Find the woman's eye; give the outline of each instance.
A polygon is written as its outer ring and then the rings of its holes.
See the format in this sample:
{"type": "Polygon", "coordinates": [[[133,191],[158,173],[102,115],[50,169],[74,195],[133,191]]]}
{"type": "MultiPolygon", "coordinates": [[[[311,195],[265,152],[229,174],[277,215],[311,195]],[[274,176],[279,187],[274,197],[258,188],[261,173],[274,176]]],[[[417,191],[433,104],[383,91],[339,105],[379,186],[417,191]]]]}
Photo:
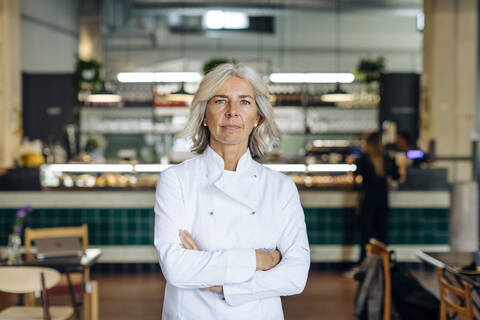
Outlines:
{"type": "Polygon", "coordinates": [[[250,101],[246,100],[241,100],[241,104],[245,104],[246,105],[250,104],[250,101]]]}
{"type": "Polygon", "coordinates": [[[224,99],[218,99],[214,101],[216,102],[214,103],[219,104],[223,104],[227,101],[224,99]]]}

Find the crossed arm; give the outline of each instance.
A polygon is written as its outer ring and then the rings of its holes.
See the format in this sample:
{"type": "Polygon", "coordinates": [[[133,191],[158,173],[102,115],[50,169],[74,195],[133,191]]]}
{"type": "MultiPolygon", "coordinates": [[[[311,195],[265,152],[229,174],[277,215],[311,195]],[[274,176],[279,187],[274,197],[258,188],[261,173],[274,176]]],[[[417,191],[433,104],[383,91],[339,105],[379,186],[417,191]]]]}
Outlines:
{"type": "MultiPolygon", "coordinates": [[[[269,270],[273,268],[280,262],[281,258],[281,254],[279,250],[268,251],[260,249],[255,249],[256,261],[256,271],[262,270],[263,271],[269,270]]],[[[179,236],[181,241],[181,245],[184,249],[191,250],[200,250],[195,242],[189,233],[185,230],[179,230],[179,236]]],[[[223,294],[223,286],[219,285],[205,288],[203,289],[223,294]]]]}

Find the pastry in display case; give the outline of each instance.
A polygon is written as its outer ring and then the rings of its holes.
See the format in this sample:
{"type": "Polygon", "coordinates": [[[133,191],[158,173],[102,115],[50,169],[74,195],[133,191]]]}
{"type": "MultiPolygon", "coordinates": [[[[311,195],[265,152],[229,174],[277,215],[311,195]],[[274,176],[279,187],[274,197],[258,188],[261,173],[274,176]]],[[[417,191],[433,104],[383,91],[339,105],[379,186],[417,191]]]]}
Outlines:
{"type": "MultiPolygon", "coordinates": [[[[41,167],[40,175],[42,187],[47,190],[62,190],[66,189],[83,190],[125,190],[129,189],[142,190],[153,190],[162,171],[169,167],[169,164],[46,164],[41,167]]],[[[355,169],[355,165],[343,164],[321,164],[317,163],[307,164],[266,164],[265,166],[284,173],[290,176],[300,189],[351,189],[358,180],[354,178],[352,173],[355,169]]]]}

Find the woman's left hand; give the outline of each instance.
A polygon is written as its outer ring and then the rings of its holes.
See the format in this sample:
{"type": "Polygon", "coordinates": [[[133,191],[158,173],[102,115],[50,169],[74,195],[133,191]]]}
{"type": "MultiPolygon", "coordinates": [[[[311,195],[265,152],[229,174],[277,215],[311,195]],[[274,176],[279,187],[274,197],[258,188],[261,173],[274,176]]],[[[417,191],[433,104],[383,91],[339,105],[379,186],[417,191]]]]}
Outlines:
{"type": "Polygon", "coordinates": [[[179,235],[181,242],[182,247],[186,249],[193,250],[199,250],[199,249],[195,242],[189,233],[185,230],[179,230],[179,235]]]}
{"type": "MultiPolygon", "coordinates": [[[[181,242],[181,244],[184,249],[193,250],[199,250],[199,249],[195,242],[189,233],[185,230],[179,230],[179,235],[181,242]]],[[[205,288],[202,289],[207,290],[215,292],[221,294],[223,294],[223,286],[214,286],[205,288]]]]}

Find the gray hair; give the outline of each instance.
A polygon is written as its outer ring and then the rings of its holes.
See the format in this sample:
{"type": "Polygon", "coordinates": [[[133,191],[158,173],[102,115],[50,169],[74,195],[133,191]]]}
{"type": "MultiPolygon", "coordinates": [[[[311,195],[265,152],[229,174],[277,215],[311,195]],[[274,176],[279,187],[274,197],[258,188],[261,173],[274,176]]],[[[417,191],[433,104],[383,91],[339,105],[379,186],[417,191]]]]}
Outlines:
{"type": "Polygon", "coordinates": [[[260,76],[252,69],[242,64],[221,64],[204,76],[192,101],[189,118],[183,134],[188,140],[191,152],[202,153],[207,148],[210,138],[210,133],[208,127],[203,126],[203,122],[208,101],[212,98],[218,88],[230,77],[238,77],[244,79],[253,87],[257,111],[261,118],[258,125],[253,129],[250,135],[248,144],[252,157],[258,158],[262,156],[274,146],[278,146],[280,142],[281,133],[274,120],[273,112],[273,108],[270,102],[268,90],[260,76]]]}

